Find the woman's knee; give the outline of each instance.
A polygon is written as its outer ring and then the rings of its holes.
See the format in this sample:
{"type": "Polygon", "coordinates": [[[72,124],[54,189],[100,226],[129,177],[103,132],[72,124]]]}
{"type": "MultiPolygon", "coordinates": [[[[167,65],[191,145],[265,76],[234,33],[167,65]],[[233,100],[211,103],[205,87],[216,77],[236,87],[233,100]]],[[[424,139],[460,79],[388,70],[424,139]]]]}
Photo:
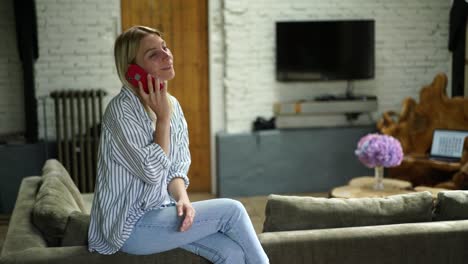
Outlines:
{"type": "Polygon", "coordinates": [[[230,211],[237,211],[244,212],[245,210],[245,209],[244,205],[240,202],[236,200],[228,198],[219,198],[220,202],[221,202],[222,206],[230,209],[230,211]]]}

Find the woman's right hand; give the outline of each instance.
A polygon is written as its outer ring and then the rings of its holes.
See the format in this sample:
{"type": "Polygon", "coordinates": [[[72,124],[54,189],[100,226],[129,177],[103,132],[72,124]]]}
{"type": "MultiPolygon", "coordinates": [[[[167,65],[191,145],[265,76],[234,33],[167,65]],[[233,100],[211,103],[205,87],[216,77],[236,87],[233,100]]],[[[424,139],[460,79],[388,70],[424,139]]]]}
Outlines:
{"type": "Polygon", "coordinates": [[[138,92],[140,97],[143,101],[143,103],[150,107],[152,111],[154,111],[159,121],[169,121],[171,113],[170,114],[171,108],[170,110],[167,94],[167,88],[165,84],[162,89],[159,88],[160,82],[158,77],[155,82],[158,87],[154,90],[151,74],[147,74],[147,79],[149,94],[148,94],[143,90],[143,86],[141,82],[142,81],[138,81],[139,90],[138,92]]]}

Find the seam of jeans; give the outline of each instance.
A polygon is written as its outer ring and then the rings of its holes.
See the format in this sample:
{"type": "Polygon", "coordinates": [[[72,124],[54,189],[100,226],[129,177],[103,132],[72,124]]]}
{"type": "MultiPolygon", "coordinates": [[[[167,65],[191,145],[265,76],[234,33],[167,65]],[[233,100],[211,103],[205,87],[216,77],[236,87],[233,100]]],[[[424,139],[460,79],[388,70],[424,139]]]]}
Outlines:
{"type": "MultiPolygon", "coordinates": [[[[179,226],[178,222],[177,224],[164,225],[158,224],[150,224],[140,223],[142,224],[137,224],[134,226],[139,227],[144,227],[148,228],[157,227],[174,227],[179,226]]],[[[205,220],[201,221],[200,219],[199,221],[195,221],[192,223],[192,227],[195,223],[195,225],[202,224],[209,222],[216,222],[221,220],[219,219],[211,219],[209,220],[205,220]]]]}
{"type": "MultiPolygon", "coordinates": [[[[225,231],[221,233],[223,233],[229,237],[241,247],[246,253],[245,249],[247,249],[242,238],[232,227],[238,225],[240,221],[242,221],[243,212],[240,212],[237,219],[233,220],[234,215],[230,215],[229,220],[224,223],[225,227],[225,231]]],[[[246,263],[250,263],[246,255],[245,259],[246,263]]],[[[245,210],[246,215],[247,213],[247,217],[248,219],[248,214],[245,210]]]]}
{"type": "Polygon", "coordinates": [[[214,254],[219,257],[222,261],[220,264],[224,263],[226,262],[226,258],[221,255],[218,251],[208,247],[202,244],[200,244],[196,242],[194,242],[190,243],[200,248],[202,248],[214,254]]]}

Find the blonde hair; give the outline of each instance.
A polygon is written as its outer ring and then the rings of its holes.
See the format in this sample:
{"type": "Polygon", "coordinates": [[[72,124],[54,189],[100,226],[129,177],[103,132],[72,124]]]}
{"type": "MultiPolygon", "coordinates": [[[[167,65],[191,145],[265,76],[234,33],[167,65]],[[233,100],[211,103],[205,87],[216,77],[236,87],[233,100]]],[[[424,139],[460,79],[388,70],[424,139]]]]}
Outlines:
{"type": "MultiPolygon", "coordinates": [[[[136,59],[136,55],[140,45],[141,40],[148,35],[153,34],[162,37],[162,33],[156,29],[144,26],[133,26],[118,36],[115,42],[114,49],[114,55],[117,72],[119,78],[124,85],[131,89],[131,91],[135,93],[135,91],[131,88],[133,87],[127,80],[125,75],[128,69],[128,64],[134,64],[136,59]]],[[[145,105],[144,107],[149,114],[154,123],[156,119],[156,115],[149,107],[145,105]]],[[[168,94],[168,102],[171,108],[172,113],[172,103],[170,99],[170,94],[168,94]]],[[[165,84],[167,86],[167,80],[165,84]]]]}

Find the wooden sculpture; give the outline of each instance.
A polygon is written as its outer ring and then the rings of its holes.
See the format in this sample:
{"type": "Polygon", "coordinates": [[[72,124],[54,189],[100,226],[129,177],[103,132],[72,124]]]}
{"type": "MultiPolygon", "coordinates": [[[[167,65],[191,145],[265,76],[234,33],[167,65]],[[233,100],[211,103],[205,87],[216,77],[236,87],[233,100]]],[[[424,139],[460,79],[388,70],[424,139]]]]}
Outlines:
{"type": "Polygon", "coordinates": [[[443,129],[468,130],[468,98],[458,97],[448,98],[446,94],[447,76],[443,73],[437,74],[432,83],[422,88],[420,92],[420,99],[418,104],[413,98],[407,98],[403,101],[401,113],[399,114],[393,111],[383,113],[382,118],[378,121],[377,126],[381,133],[393,136],[400,140],[405,156],[403,161],[400,166],[388,169],[388,176],[409,181],[415,186],[420,185],[444,187],[453,189],[468,188],[468,174],[463,177],[458,174],[457,182],[455,179],[463,164],[467,163],[468,159],[468,139],[465,140],[464,153],[461,162],[452,163],[430,160],[428,157],[432,141],[433,131],[437,128],[443,129]]]}

